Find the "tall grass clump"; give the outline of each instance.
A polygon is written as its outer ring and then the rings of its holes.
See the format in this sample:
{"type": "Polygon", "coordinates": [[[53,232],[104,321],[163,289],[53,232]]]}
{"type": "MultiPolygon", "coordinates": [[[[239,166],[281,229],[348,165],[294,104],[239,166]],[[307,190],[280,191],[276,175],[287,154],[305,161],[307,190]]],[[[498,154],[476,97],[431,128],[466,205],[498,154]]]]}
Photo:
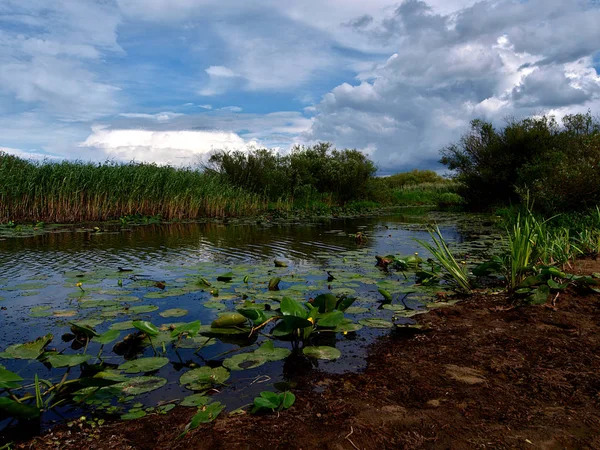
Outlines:
{"type": "Polygon", "coordinates": [[[249,215],[266,209],[267,204],[261,196],[232,185],[220,177],[203,173],[192,168],[178,168],[141,163],[122,164],[110,162],[100,164],[79,162],[41,162],[29,161],[0,152],[0,222],[15,221],[23,222],[38,221],[59,223],[108,220],[130,215],[159,216],[166,220],[249,215]]]}
{"type": "Polygon", "coordinates": [[[447,280],[455,284],[459,289],[465,293],[472,293],[472,286],[468,276],[465,264],[457,262],[446,243],[438,226],[429,230],[433,244],[425,241],[416,239],[419,244],[429,251],[438,263],[444,268],[447,274],[447,280]]]}

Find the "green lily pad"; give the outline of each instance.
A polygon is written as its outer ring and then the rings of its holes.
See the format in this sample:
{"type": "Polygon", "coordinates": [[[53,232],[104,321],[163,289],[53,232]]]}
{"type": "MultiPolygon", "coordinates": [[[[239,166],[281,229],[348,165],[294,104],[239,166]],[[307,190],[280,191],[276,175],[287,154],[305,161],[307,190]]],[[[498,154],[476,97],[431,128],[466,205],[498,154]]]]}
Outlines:
{"type": "Polygon", "coordinates": [[[77,316],[77,311],[73,310],[57,310],[52,313],[52,315],[55,317],[74,317],[76,314],[77,316]]]}
{"type": "Polygon", "coordinates": [[[381,307],[384,309],[394,311],[401,311],[406,310],[405,306],[401,304],[385,304],[381,307]]]}
{"type": "Polygon", "coordinates": [[[118,322],[111,324],[110,329],[113,330],[122,331],[135,328],[133,325],[133,321],[125,321],[123,322],[118,322]]]}
{"type": "Polygon", "coordinates": [[[333,347],[327,346],[311,346],[303,348],[303,353],[307,356],[311,358],[329,360],[333,360],[338,358],[341,356],[341,352],[337,349],[333,347]]]}
{"type": "Polygon", "coordinates": [[[125,395],[137,395],[153,391],[160,388],[166,384],[167,380],[163,378],[150,376],[140,376],[131,378],[124,382],[113,385],[113,388],[121,390],[125,395]]]}
{"type": "Polygon", "coordinates": [[[147,321],[133,321],[132,323],[133,327],[141,331],[147,335],[150,336],[156,336],[159,334],[159,330],[156,326],[151,323],[147,321]]]}
{"type": "Polygon", "coordinates": [[[22,344],[14,344],[8,347],[5,351],[8,354],[13,358],[18,359],[36,359],[43,351],[46,346],[51,342],[53,338],[53,334],[49,334],[33,341],[22,344]]]}
{"type": "Polygon", "coordinates": [[[47,357],[46,361],[51,364],[53,368],[75,367],[80,365],[92,358],[91,355],[78,354],[68,355],[54,354],[47,357]]]}
{"type": "Polygon", "coordinates": [[[184,316],[188,314],[188,310],[179,308],[173,308],[175,309],[170,309],[160,312],[159,315],[164,318],[175,317],[180,317],[184,316]]]}
{"type": "Polygon", "coordinates": [[[180,384],[185,386],[193,390],[205,390],[216,384],[219,385],[224,383],[230,376],[230,372],[223,367],[212,368],[207,366],[204,366],[199,368],[190,370],[182,375],[179,380],[180,384]]]}
{"type": "Polygon", "coordinates": [[[128,313],[131,314],[144,314],[148,313],[153,312],[159,309],[159,307],[155,305],[139,305],[131,307],[125,311],[128,313]]]}
{"type": "Polygon", "coordinates": [[[169,363],[169,359],[165,357],[148,357],[144,358],[139,358],[134,360],[128,361],[120,365],[118,369],[130,374],[151,372],[159,369],[169,363]]]}
{"type": "Polygon", "coordinates": [[[79,302],[80,307],[83,308],[111,307],[119,305],[118,304],[118,302],[111,300],[83,300],[79,302]]]}
{"type": "Polygon", "coordinates": [[[275,347],[272,340],[267,340],[253,353],[265,357],[267,361],[276,361],[284,359],[292,353],[289,349],[280,347],[275,347]]]}
{"type": "Polygon", "coordinates": [[[195,349],[216,344],[216,339],[204,336],[196,336],[192,338],[183,338],[179,343],[179,348],[188,349],[195,349]]]}
{"type": "Polygon", "coordinates": [[[368,308],[362,307],[354,306],[346,309],[345,312],[347,314],[360,314],[364,313],[368,311],[368,308]]]}
{"type": "Polygon", "coordinates": [[[367,319],[361,319],[357,322],[360,324],[371,328],[391,328],[393,327],[393,323],[391,321],[383,319],[373,318],[369,318],[367,319]]]}
{"type": "Polygon", "coordinates": [[[363,327],[361,324],[355,323],[348,319],[346,319],[332,331],[337,332],[343,332],[341,333],[355,332],[359,330],[363,327]]]}
{"type": "Polygon", "coordinates": [[[15,373],[5,369],[4,367],[0,366],[0,389],[11,389],[19,387],[19,383],[24,379],[15,373]]]}
{"type": "Polygon", "coordinates": [[[171,334],[173,337],[177,337],[180,335],[186,335],[189,337],[193,337],[198,334],[201,327],[201,322],[197,320],[193,322],[185,323],[178,325],[172,330],[171,334]]]}
{"type": "Polygon", "coordinates": [[[209,423],[216,419],[223,410],[226,407],[219,402],[214,402],[199,409],[197,414],[193,416],[190,422],[185,428],[184,434],[191,430],[197,428],[200,424],[205,423],[209,423]]]}
{"type": "Polygon", "coordinates": [[[45,317],[51,316],[53,314],[49,311],[51,308],[51,306],[45,305],[40,305],[42,306],[38,306],[31,308],[30,313],[30,317],[36,318],[45,317]]]}
{"type": "Polygon", "coordinates": [[[183,400],[180,404],[180,406],[193,407],[201,407],[205,405],[210,401],[210,397],[200,393],[196,394],[193,394],[186,397],[183,400]]]}
{"type": "Polygon", "coordinates": [[[221,315],[211,323],[211,328],[223,328],[236,327],[243,324],[248,320],[242,314],[235,312],[225,313],[221,315]]]}
{"type": "Polygon", "coordinates": [[[263,355],[253,352],[247,353],[238,354],[224,360],[223,362],[223,366],[228,369],[234,371],[238,371],[240,370],[251,369],[262,365],[269,360],[263,355]]]}
{"type": "Polygon", "coordinates": [[[138,409],[140,410],[132,410],[125,414],[121,415],[121,419],[124,420],[132,420],[136,419],[141,418],[147,415],[147,414],[144,410],[138,409]]]}

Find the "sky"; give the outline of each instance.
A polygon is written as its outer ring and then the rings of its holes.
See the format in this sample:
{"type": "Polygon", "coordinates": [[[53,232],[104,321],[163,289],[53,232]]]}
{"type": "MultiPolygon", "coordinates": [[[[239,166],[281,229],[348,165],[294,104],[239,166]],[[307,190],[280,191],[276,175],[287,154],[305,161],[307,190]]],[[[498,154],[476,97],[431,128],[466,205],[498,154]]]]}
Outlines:
{"type": "Polygon", "coordinates": [[[293,146],[327,141],[339,148],[357,148],[375,161],[381,175],[418,168],[440,170],[439,151],[468,131],[471,119],[482,118],[502,127],[507,119],[543,114],[600,113],[600,2],[596,0],[407,0],[397,3],[384,0],[228,0],[0,0],[0,151],[33,158],[132,161],[179,165],[195,164],[212,151],[268,147],[285,153],[293,146]]]}

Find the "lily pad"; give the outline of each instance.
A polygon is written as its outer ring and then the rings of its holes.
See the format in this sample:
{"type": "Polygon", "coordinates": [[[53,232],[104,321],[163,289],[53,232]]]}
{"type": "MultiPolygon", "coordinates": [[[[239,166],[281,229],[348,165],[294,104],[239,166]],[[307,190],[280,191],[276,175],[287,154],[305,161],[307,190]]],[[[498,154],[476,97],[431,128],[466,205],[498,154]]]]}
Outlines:
{"type": "Polygon", "coordinates": [[[151,372],[159,369],[169,363],[169,359],[165,357],[149,357],[145,358],[139,358],[134,360],[128,361],[120,365],[118,369],[130,374],[151,372]]]}
{"type": "Polygon", "coordinates": [[[8,389],[17,388],[20,382],[24,379],[15,373],[7,370],[0,365],[0,389],[8,389]]]}
{"type": "Polygon", "coordinates": [[[147,321],[133,321],[132,323],[133,327],[134,327],[149,336],[156,336],[159,334],[159,330],[156,326],[151,323],[147,321]]]}
{"type": "Polygon", "coordinates": [[[211,328],[223,328],[236,327],[243,324],[248,320],[243,315],[236,312],[235,313],[231,312],[232,313],[225,313],[221,315],[211,323],[211,328]]]}
{"type": "Polygon", "coordinates": [[[167,380],[163,378],[150,376],[140,376],[131,378],[124,382],[113,385],[113,388],[121,390],[125,395],[137,395],[153,391],[160,388],[166,384],[167,380]]]}
{"type": "Polygon", "coordinates": [[[133,321],[126,321],[122,322],[119,322],[113,323],[110,327],[111,330],[115,330],[122,331],[135,328],[133,325],[133,321]]]}
{"type": "Polygon", "coordinates": [[[148,313],[153,312],[159,309],[159,307],[155,305],[138,305],[136,306],[131,307],[125,311],[129,313],[130,314],[144,314],[148,313]]]}
{"type": "Polygon", "coordinates": [[[200,393],[196,394],[193,394],[186,397],[183,400],[180,404],[180,406],[193,407],[201,407],[205,405],[210,401],[210,397],[200,393]]]}
{"type": "Polygon", "coordinates": [[[170,309],[160,312],[159,315],[164,318],[176,317],[180,317],[184,316],[188,314],[188,310],[179,308],[172,308],[174,309],[170,309]]]}
{"type": "Polygon", "coordinates": [[[303,348],[303,353],[307,356],[311,358],[329,360],[333,360],[338,358],[341,356],[341,352],[337,349],[333,347],[327,346],[311,346],[303,348]]]}
{"type": "Polygon", "coordinates": [[[54,354],[47,357],[46,361],[51,364],[53,368],[75,367],[80,365],[92,358],[91,355],[78,354],[66,355],[54,354]]]}
{"type": "Polygon", "coordinates": [[[182,339],[179,343],[179,348],[188,349],[198,349],[198,348],[212,345],[216,344],[216,339],[204,336],[196,336],[192,338],[186,338],[182,339]]]}
{"type": "Polygon", "coordinates": [[[144,410],[138,409],[136,410],[132,410],[125,414],[121,415],[121,419],[124,420],[132,420],[136,419],[141,418],[147,415],[147,414],[144,410]]]}
{"type": "Polygon", "coordinates": [[[265,357],[267,361],[276,361],[284,359],[292,353],[289,349],[280,347],[275,347],[272,340],[267,340],[253,353],[265,357]]]}
{"type": "Polygon", "coordinates": [[[5,352],[15,359],[36,359],[43,351],[46,346],[51,342],[53,338],[53,334],[48,334],[33,341],[22,344],[14,344],[8,347],[5,352]]]}
{"type": "Polygon", "coordinates": [[[238,354],[224,360],[222,365],[229,370],[236,371],[248,369],[252,369],[262,365],[269,360],[263,355],[253,352],[247,353],[238,354]]]}
{"type": "Polygon", "coordinates": [[[212,368],[207,366],[204,366],[199,368],[190,370],[182,375],[179,380],[180,384],[185,386],[193,390],[202,390],[207,389],[216,384],[219,385],[224,383],[230,376],[230,372],[223,367],[212,368]]]}
{"type": "Polygon", "coordinates": [[[392,328],[394,324],[390,321],[384,319],[374,318],[369,318],[367,319],[361,319],[357,322],[362,325],[373,328],[392,328]]]}

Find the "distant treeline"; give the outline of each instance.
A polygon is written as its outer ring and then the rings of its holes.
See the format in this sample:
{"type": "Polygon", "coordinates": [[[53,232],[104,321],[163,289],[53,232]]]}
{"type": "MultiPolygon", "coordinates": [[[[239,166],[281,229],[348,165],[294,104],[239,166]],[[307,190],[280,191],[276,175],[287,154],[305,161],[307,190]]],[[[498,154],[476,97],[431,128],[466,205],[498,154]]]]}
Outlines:
{"type": "Polygon", "coordinates": [[[584,211],[600,205],[600,121],[589,113],[563,116],[561,125],[553,116],[535,117],[509,121],[503,129],[495,129],[491,123],[480,120],[473,120],[470,131],[458,141],[443,150],[441,162],[456,173],[455,180],[459,182],[459,191],[469,207],[475,209],[489,209],[496,206],[522,203],[526,201],[533,202],[535,209],[547,215],[563,212],[584,211]]]}

